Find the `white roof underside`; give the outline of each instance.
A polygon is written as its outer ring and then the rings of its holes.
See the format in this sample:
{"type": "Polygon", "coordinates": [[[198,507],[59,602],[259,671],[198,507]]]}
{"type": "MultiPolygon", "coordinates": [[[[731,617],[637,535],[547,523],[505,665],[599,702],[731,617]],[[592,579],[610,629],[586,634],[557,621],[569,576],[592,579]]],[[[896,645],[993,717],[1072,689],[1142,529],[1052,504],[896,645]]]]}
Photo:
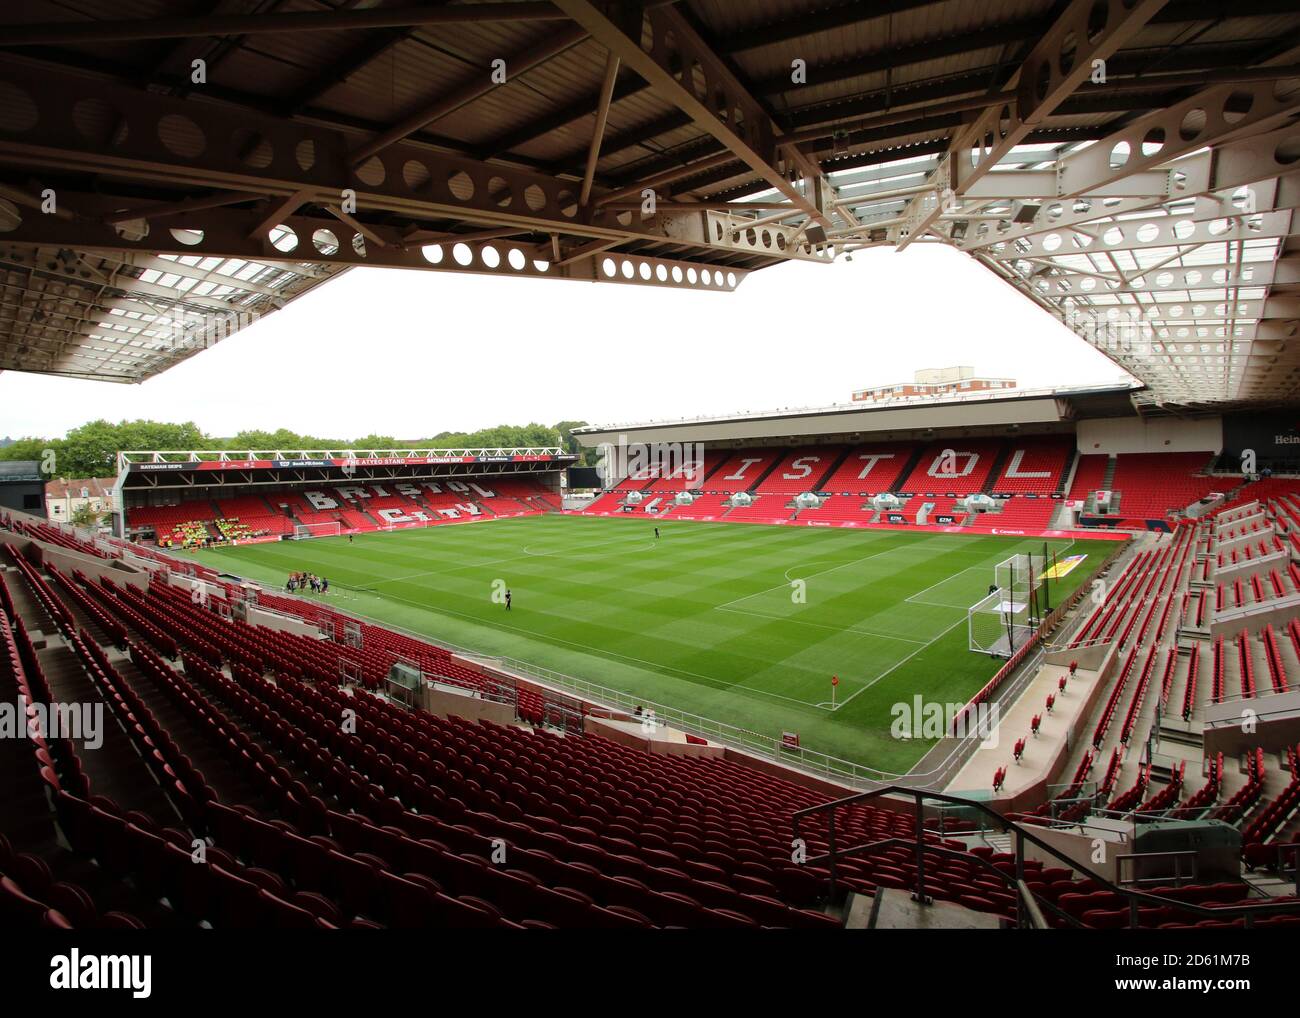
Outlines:
{"type": "Polygon", "coordinates": [[[167,255],[148,256],[103,252],[0,247],[0,369],[22,370],[117,382],[141,382],[246,327],[317,284],[347,270],[313,263],[261,262],[232,258],[167,255]]]}

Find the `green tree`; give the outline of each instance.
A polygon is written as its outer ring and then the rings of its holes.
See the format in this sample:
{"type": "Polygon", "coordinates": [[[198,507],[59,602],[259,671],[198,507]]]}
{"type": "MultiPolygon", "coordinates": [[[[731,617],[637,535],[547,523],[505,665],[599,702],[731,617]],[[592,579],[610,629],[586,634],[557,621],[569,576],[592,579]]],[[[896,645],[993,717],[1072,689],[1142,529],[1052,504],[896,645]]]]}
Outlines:
{"type": "Polygon", "coordinates": [[[301,434],[284,428],[271,431],[256,429],[249,429],[241,431],[231,438],[222,440],[206,447],[223,448],[229,451],[323,449],[338,449],[346,447],[347,443],[335,438],[324,438],[301,434]]]}
{"type": "Polygon", "coordinates": [[[83,503],[71,513],[70,521],[73,525],[81,528],[90,529],[99,526],[103,517],[103,513],[97,511],[88,503],[83,503]]]}
{"type": "Polygon", "coordinates": [[[355,439],[351,444],[349,448],[366,450],[375,449],[379,450],[397,448],[401,444],[392,436],[384,436],[372,434],[355,439]]]}
{"type": "Polygon", "coordinates": [[[401,441],[390,435],[369,434],[351,441],[304,435],[285,428],[274,430],[246,429],[229,438],[208,436],[192,422],[172,423],[140,419],[115,423],[100,419],[70,430],[64,438],[23,437],[0,449],[0,460],[36,460],[63,477],[112,476],[116,471],[116,453],[125,450],[210,450],[214,451],[324,449],[366,449],[439,446],[488,447],[563,447],[582,456],[586,462],[593,462],[594,450],[581,450],[570,431],[583,422],[565,421],[552,427],[535,422],[522,425],[502,424],[469,432],[444,431],[431,438],[401,441]]]}
{"type": "Polygon", "coordinates": [[[243,430],[225,442],[225,447],[229,450],[243,450],[248,451],[270,449],[275,447],[275,433],[261,430],[243,430]]]}
{"type": "Polygon", "coordinates": [[[48,466],[52,472],[65,477],[104,477],[116,473],[116,452],[124,450],[165,449],[189,449],[206,447],[210,441],[193,422],[178,424],[145,420],[125,421],[115,424],[102,419],[89,422],[68,432],[66,438],[23,437],[0,451],[0,460],[37,460],[48,466]]]}
{"type": "Polygon", "coordinates": [[[562,444],[560,432],[555,428],[533,422],[526,425],[500,425],[471,432],[442,432],[429,439],[422,440],[421,444],[433,446],[500,447],[557,446],[562,444]]]}
{"type": "Polygon", "coordinates": [[[44,456],[45,450],[53,448],[57,454],[63,443],[62,439],[54,440],[36,437],[23,437],[13,441],[7,446],[0,450],[0,460],[7,461],[34,460],[40,461],[44,456]]]}
{"type": "Polygon", "coordinates": [[[598,449],[592,448],[584,448],[579,441],[572,433],[575,428],[588,426],[588,422],[582,421],[562,421],[553,426],[561,437],[561,441],[566,451],[579,457],[578,464],[590,466],[595,464],[599,457],[598,449]]]}

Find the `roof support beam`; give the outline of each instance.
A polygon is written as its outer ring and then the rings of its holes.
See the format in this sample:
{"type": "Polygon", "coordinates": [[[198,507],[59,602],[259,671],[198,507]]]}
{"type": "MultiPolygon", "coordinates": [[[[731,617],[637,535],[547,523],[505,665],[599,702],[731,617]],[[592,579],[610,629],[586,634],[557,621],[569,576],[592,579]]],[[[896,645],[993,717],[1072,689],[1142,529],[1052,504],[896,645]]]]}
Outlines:
{"type": "MultiPolygon", "coordinates": [[[[1051,27],[1052,21],[1038,16],[1009,21],[972,31],[926,40],[903,46],[887,46],[861,53],[841,62],[810,67],[808,85],[826,85],[903,67],[1024,42],[1042,37],[1051,27]]],[[[786,72],[754,81],[754,92],[761,96],[773,96],[787,93],[801,86],[792,85],[787,67],[786,72]]]]}
{"type": "Polygon", "coordinates": [[[1164,215],[1143,219],[1126,219],[1121,222],[1097,222],[1023,238],[998,256],[1009,259],[1088,254],[1101,256],[1107,252],[1164,249],[1230,242],[1245,239],[1283,238],[1291,235],[1292,214],[1289,210],[1263,213],[1256,217],[1249,217],[1244,213],[1212,222],[1198,222],[1189,215],[1177,216],[1164,215]],[[1248,226],[1245,218],[1254,218],[1248,226]]]}
{"type": "Polygon", "coordinates": [[[262,199],[264,195],[256,192],[240,191],[223,191],[199,198],[186,199],[169,203],[155,203],[150,205],[132,207],[114,213],[103,220],[107,224],[111,225],[172,215],[190,211],[197,211],[262,199]]]}
{"type": "MultiPolygon", "coordinates": [[[[742,280],[746,272],[739,267],[619,252],[617,262],[632,265],[632,274],[621,272],[617,278],[598,272],[597,256],[621,242],[616,238],[585,240],[556,259],[552,248],[537,249],[534,243],[475,240],[471,235],[450,236],[425,244],[403,243],[400,234],[391,228],[370,227],[383,243],[368,244],[362,253],[350,243],[340,243],[335,250],[322,250],[303,240],[335,225],[336,219],[290,215],[283,222],[299,239],[296,249],[280,252],[247,235],[255,213],[217,208],[203,214],[201,238],[193,245],[180,242],[165,226],[147,240],[153,250],[172,255],[241,259],[269,264],[283,262],[294,271],[307,258],[335,271],[352,265],[542,278],[672,285],[670,275],[678,283],[689,275],[692,287],[707,272],[714,281],[704,286],[721,293],[735,288],[727,274],[742,280]]],[[[275,296],[275,292],[238,279],[209,272],[154,255],[141,255],[139,245],[110,231],[99,251],[123,253],[142,266],[275,296]]],[[[7,235],[6,251],[65,247],[70,225],[50,216],[29,218],[7,235]]],[[[767,263],[783,257],[779,252],[767,251],[767,263]]]]}
{"type": "MultiPolygon", "coordinates": [[[[659,211],[668,212],[718,211],[724,212],[741,213],[756,211],[782,211],[780,218],[787,218],[794,215],[803,215],[802,211],[785,202],[758,202],[682,201],[678,202],[660,201],[656,204],[659,211]]],[[[638,201],[611,201],[601,206],[608,211],[638,211],[643,203],[638,201]]]]}
{"type": "Polygon", "coordinates": [[[960,195],[995,166],[1094,73],[1094,61],[1105,61],[1140,30],[1168,0],[1099,0],[1074,0],[1032,49],[1016,75],[1017,101],[993,105],[956,137],[950,151],[936,171],[932,193],[914,198],[909,204],[907,220],[897,231],[897,248],[902,251],[913,239],[924,235],[945,211],[952,211],[960,195]]]}
{"type": "Polygon", "coordinates": [[[400,246],[405,249],[410,247],[442,242],[457,242],[472,243],[521,235],[530,231],[506,227],[466,233],[441,232],[422,230],[408,230],[401,235],[400,246]]]}
{"type": "MultiPolygon", "coordinates": [[[[465,80],[450,92],[359,146],[350,155],[352,166],[358,166],[389,146],[410,136],[498,87],[486,66],[481,72],[465,80]]],[[[574,26],[568,26],[554,32],[539,42],[504,58],[509,75],[519,76],[587,38],[587,30],[574,26]]]]}
{"type": "Polygon", "coordinates": [[[816,34],[854,26],[870,21],[933,5],[940,0],[854,0],[832,6],[826,9],[779,20],[729,34],[727,52],[735,53],[744,52],[816,34]]]}
{"type": "Polygon", "coordinates": [[[606,127],[614,87],[621,59],[612,50],[608,55],[601,95],[583,177],[579,202],[582,207],[589,203],[594,176],[606,127]]]}
{"type": "Polygon", "coordinates": [[[982,111],[992,105],[1013,101],[1016,97],[1014,92],[986,93],[936,104],[928,104],[921,108],[898,110],[850,122],[798,130],[786,136],[791,143],[800,144],[819,140],[841,133],[863,131],[903,123],[920,115],[927,117],[937,117],[955,113],[982,111]]]}
{"type": "Polygon", "coordinates": [[[829,226],[829,218],[786,177],[790,169],[777,166],[777,128],[765,111],[675,8],[664,6],[646,12],[652,36],[651,49],[642,49],[643,26],[638,7],[626,25],[618,24],[588,0],[559,0],[559,6],[654,88],[658,97],[673,104],[790,201],[803,207],[809,215],[829,226]],[[677,67],[685,70],[681,81],[674,72],[677,67]]]}
{"type": "Polygon", "coordinates": [[[337,206],[328,204],[326,211],[340,222],[356,231],[362,237],[366,240],[381,247],[387,246],[388,241],[365,224],[360,222],[337,206]]]}
{"type": "Polygon", "coordinates": [[[450,5],[445,7],[311,11],[198,17],[150,18],[121,21],[62,22],[6,26],[3,46],[62,45],[160,39],[196,38],[215,36],[361,30],[459,23],[564,20],[565,15],[547,2],[519,2],[450,5]]]}
{"type": "Polygon", "coordinates": [[[1089,294],[1103,294],[1107,292],[1136,293],[1152,293],[1186,291],[1219,291],[1248,287],[1265,287],[1275,282],[1296,281],[1300,276],[1300,260],[1292,259],[1286,261],[1236,262],[1145,270],[1114,292],[1107,286],[1096,286],[1095,280],[1113,278],[1074,271],[1063,271],[1051,276],[1051,283],[1062,293],[1089,294]],[[1094,280],[1094,285],[1084,290],[1088,278],[1094,280]]]}
{"type": "Polygon", "coordinates": [[[344,82],[371,63],[381,58],[413,34],[414,28],[390,30],[370,36],[297,88],[280,103],[280,108],[286,117],[298,114],[318,100],[332,88],[344,82]]]}
{"type": "MultiPolygon", "coordinates": [[[[567,105],[553,112],[498,136],[482,145],[476,154],[483,159],[490,159],[504,154],[561,128],[591,116],[599,106],[600,94],[595,93],[567,105]]],[[[630,96],[640,93],[649,87],[645,82],[632,76],[621,76],[614,89],[611,102],[615,104],[630,96]]],[[[690,123],[689,116],[683,123],[690,123]]]]}
{"type": "Polygon", "coordinates": [[[303,189],[295,192],[269,208],[264,215],[252,228],[249,234],[250,238],[260,235],[277,225],[286,217],[295,212],[308,201],[311,195],[310,191],[303,189]]]}
{"type": "Polygon", "coordinates": [[[1223,145],[1279,128],[1300,108],[1300,94],[1280,99],[1268,81],[1214,85],[1173,106],[1141,117],[1091,147],[1064,157],[1060,163],[1061,195],[1074,196],[1210,145],[1223,145]],[[1234,108],[1234,101],[1247,95],[1251,98],[1245,112],[1234,108]]]}
{"type": "MultiPolygon", "coordinates": [[[[867,53],[848,64],[837,64],[817,69],[815,83],[819,84],[936,59],[946,54],[957,55],[1004,42],[1031,38],[1046,25],[1039,19],[1028,19],[982,33],[926,42],[913,47],[867,53]]],[[[498,156],[590,115],[598,104],[598,96],[592,94],[549,115],[500,136],[485,146],[479,154],[483,159],[498,156]]],[[[621,81],[615,91],[613,101],[617,103],[651,87],[644,80],[621,81]]],[[[759,95],[786,93],[793,87],[787,77],[771,79],[753,90],[759,95]]],[[[720,40],[718,52],[727,55],[745,49],[730,38],[720,40]]],[[[982,89],[987,87],[987,76],[983,77],[982,89]]],[[[900,97],[905,94],[900,88],[895,94],[900,97]]],[[[937,87],[951,88],[946,82],[937,87]]]]}
{"type": "Polygon", "coordinates": [[[579,246],[568,253],[556,258],[553,263],[556,266],[565,266],[610,249],[614,244],[608,241],[592,241],[579,246]]]}
{"type": "MultiPolygon", "coordinates": [[[[307,203],[323,207],[340,204],[345,188],[355,192],[356,220],[372,228],[382,224],[399,230],[444,229],[447,223],[464,224],[458,229],[496,229],[663,244],[666,237],[696,253],[718,248],[702,226],[704,213],[665,212],[658,217],[619,222],[616,213],[601,211],[599,191],[585,209],[578,204],[578,183],[505,165],[483,163],[410,142],[398,142],[355,171],[347,160],[349,133],[213,103],[195,103],[16,60],[7,71],[7,81],[27,95],[38,113],[34,127],[0,136],[0,167],[15,167],[30,178],[50,174],[89,174],[127,180],[137,187],[162,186],[171,195],[179,188],[217,192],[216,198],[252,194],[276,202],[305,191],[307,203]],[[66,112],[91,96],[106,103],[121,120],[122,130],[112,146],[98,146],[78,131],[66,112]],[[269,165],[246,163],[235,148],[217,141],[244,135],[260,136],[273,154],[269,165]],[[189,124],[197,149],[169,149],[170,136],[160,137],[159,124],[181,117],[189,124]],[[424,183],[407,184],[417,169],[424,183]]],[[[60,202],[87,217],[73,224],[77,233],[60,241],[60,246],[100,250],[117,248],[118,234],[102,221],[130,208],[134,218],[151,217],[151,235],[126,246],[146,252],[168,229],[203,230],[210,209],[177,210],[172,218],[151,214],[143,201],[102,194],[85,210],[61,192],[60,202]]],[[[736,157],[725,151],[716,159],[695,164],[684,171],[694,175],[736,157]]],[[[309,245],[300,243],[296,261],[318,261],[309,245]]],[[[261,257],[276,258],[277,253],[263,234],[261,257]]],[[[53,218],[32,215],[21,208],[24,221],[53,218]]],[[[639,183],[619,197],[639,193],[639,183]]],[[[800,252],[785,252],[783,258],[800,257],[800,252]]]]}
{"type": "MultiPolygon", "coordinates": [[[[1214,195],[1249,186],[1255,193],[1257,210],[1300,208],[1300,169],[1290,155],[1300,144],[1300,124],[1289,125],[1215,145],[1213,150],[1196,151],[1167,164],[1157,159],[1158,171],[1136,165],[1129,175],[1115,179],[1098,178],[1080,194],[1072,196],[1073,200],[1044,201],[1032,220],[1022,222],[1006,221],[996,229],[979,228],[952,242],[964,250],[976,250],[1070,228],[1160,206],[1169,200],[1214,195]],[[1168,174],[1168,187],[1165,195],[1121,198],[1118,204],[1100,205],[1091,199],[1096,196],[1137,192],[1128,182],[1148,179],[1152,173],[1168,174]],[[1276,188],[1266,182],[1277,177],[1276,188]],[[1266,190],[1273,196],[1265,202],[1266,190]]],[[[1063,167],[1073,158],[1068,156],[1052,171],[1057,179],[1056,196],[1064,198],[1067,186],[1063,167]]],[[[1122,139],[1114,135],[1097,146],[1112,152],[1122,139]]],[[[999,172],[992,181],[983,181],[978,187],[993,186],[1004,176],[999,172]]],[[[1270,114],[1262,123],[1270,123],[1277,118],[1270,114]]],[[[1207,109],[1192,102],[1190,109],[1207,109]]],[[[1199,212],[1192,218],[1207,218],[1199,212]]]]}
{"type": "Polygon", "coordinates": [[[636,181],[600,196],[596,204],[601,208],[640,193],[644,189],[655,190],[677,181],[717,167],[732,165],[739,161],[731,151],[722,151],[701,159],[674,167],[636,181]]]}

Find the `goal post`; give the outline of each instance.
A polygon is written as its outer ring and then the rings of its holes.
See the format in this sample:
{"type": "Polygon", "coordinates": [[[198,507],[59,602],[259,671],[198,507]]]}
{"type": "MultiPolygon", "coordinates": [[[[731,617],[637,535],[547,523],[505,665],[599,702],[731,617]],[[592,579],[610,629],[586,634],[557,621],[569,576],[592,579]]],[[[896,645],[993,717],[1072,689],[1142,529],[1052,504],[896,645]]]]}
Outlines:
{"type": "Polygon", "coordinates": [[[1042,582],[1044,570],[1048,564],[1042,553],[1031,552],[1014,554],[996,565],[994,569],[994,584],[1001,590],[1007,592],[1009,600],[1016,603],[1036,601],[1036,593],[1042,582]]]}
{"type": "Polygon", "coordinates": [[[1044,569],[1050,564],[1042,553],[1019,553],[997,563],[988,594],[968,609],[968,636],[970,651],[1007,658],[1032,637],[1045,614],[1040,594],[1044,569]]]}
{"type": "Polygon", "coordinates": [[[969,650],[1007,659],[1031,637],[1036,627],[1031,619],[1028,602],[1011,600],[1004,591],[996,591],[970,607],[968,613],[969,650]]]}
{"type": "Polygon", "coordinates": [[[318,537],[340,536],[342,532],[342,526],[339,521],[325,523],[303,524],[295,524],[294,536],[295,540],[318,537]]]}

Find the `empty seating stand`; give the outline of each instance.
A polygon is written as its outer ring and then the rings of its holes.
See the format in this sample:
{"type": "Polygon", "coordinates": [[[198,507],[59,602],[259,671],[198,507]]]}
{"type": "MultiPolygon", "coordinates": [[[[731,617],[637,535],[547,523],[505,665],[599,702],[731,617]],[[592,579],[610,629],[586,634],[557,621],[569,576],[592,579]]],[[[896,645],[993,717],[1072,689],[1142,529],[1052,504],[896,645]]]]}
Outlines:
{"type": "MultiPolygon", "coordinates": [[[[251,540],[274,540],[295,534],[299,525],[321,528],[337,525],[341,533],[436,524],[560,511],[559,498],[534,478],[506,475],[479,486],[456,482],[330,484],[209,499],[191,499],[169,504],[127,506],[126,523],[129,534],[150,537],[163,547],[251,540]]],[[[69,539],[55,533],[44,538],[55,544],[69,539]]],[[[92,546],[78,549],[104,555],[92,546]]]]}
{"type": "MultiPolygon", "coordinates": [[[[700,471],[668,477],[655,470],[643,471],[601,494],[582,511],[590,513],[642,512],[641,503],[624,504],[628,492],[665,499],[687,489],[711,498],[694,512],[671,508],[673,518],[823,525],[915,525],[920,508],[928,501],[937,504],[925,523],[935,525],[934,516],[954,516],[950,523],[983,532],[1034,535],[1051,529],[1062,501],[1088,503],[1093,493],[1107,487],[1113,492],[1112,512],[1084,519],[1087,525],[1112,525],[1144,529],[1168,522],[1210,492],[1240,488],[1244,478],[1207,474],[1211,453],[1076,453],[1074,436],[1015,436],[1004,438],[939,439],[923,445],[903,442],[849,446],[809,446],[783,450],[764,448],[708,451],[700,471]],[[879,516],[869,500],[883,492],[908,496],[897,520],[879,516]],[[995,510],[967,513],[955,503],[976,492],[996,496],[995,510]],[[721,501],[740,490],[752,493],[756,504],[722,513],[721,501]],[[809,490],[824,497],[821,507],[796,511],[792,497],[809,490]]],[[[1300,480],[1267,479],[1246,484],[1231,505],[1240,505],[1256,497],[1271,504],[1284,529],[1285,540],[1300,558],[1300,480]]]]}
{"type": "MultiPolygon", "coordinates": [[[[789,863],[793,813],[829,801],[826,792],[728,758],[662,756],[574,730],[561,734],[542,725],[543,713],[521,693],[514,725],[501,725],[405,710],[377,695],[384,674],[401,659],[453,683],[484,692],[484,678],[436,645],[298,598],[264,594],[261,607],[311,621],[322,631],[316,639],[243,623],[159,580],[147,588],[55,568],[11,550],[4,555],[16,568],[0,577],[0,680],[9,688],[38,688],[44,677],[3,579],[15,577],[56,624],[71,658],[121,722],[133,767],[150,776],[165,806],[151,814],[106,793],[113,764],[86,765],[76,745],[47,744],[14,761],[44,798],[73,853],[61,860],[43,839],[0,858],[5,908],[25,924],[76,928],[120,924],[303,928],[447,926],[517,928],[755,927],[834,928],[821,909],[827,871],[789,863]],[[194,874],[179,862],[195,836],[209,839],[211,865],[194,874]],[[491,864],[494,838],[506,842],[508,865],[491,864]]],[[[1300,626],[1275,624],[1219,641],[1187,678],[1185,699],[1174,686],[1170,633],[1182,607],[1196,535],[1188,528],[1131,558],[1098,606],[1088,605],[1078,640],[1112,639],[1121,645],[1119,676],[1088,721],[1095,735],[1059,805],[1068,819],[1083,819],[1089,803],[1075,801],[1092,777],[1112,807],[1206,811],[1238,826],[1262,865],[1269,865],[1296,812],[1295,752],[1282,781],[1278,759],[1250,753],[1244,778],[1211,760],[1200,790],[1181,803],[1182,783],[1154,794],[1150,769],[1126,763],[1122,747],[1143,737],[1139,721],[1152,701],[1194,704],[1198,666],[1221,699],[1225,694],[1224,660],[1235,661],[1233,692],[1258,696],[1289,687],[1300,626]]],[[[910,842],[844,860],[839,879],[861,893],[910,885],[916,876],[914,815],[860,804],[845,808],[836,830],[844,845],[899,837],[910,842]]],[[[1014,865],[1007,856],[969,851],[950,834],[921,831],[922,843],[956,853],[927,868],[934,896],[1009,919],[1016,914],[1015,892],[979,864],[1014,865]]],[[[1031,862],[1025,876],[1035,894],[1088,927],[1107,928],[1128,923],[1125,898],[1031,862]]],[[[1189,901],[1241,902],[1245,885],[1227,881],[1221,888],[1180,889],[1189,901]]],[[[1142,925],[1191,925],[1175,908],[1141,909],[1142,925]]],[[[813,822],[799,831],[814,856],[830,845],[826,827],[813,822]]],[[[685,509],[724,505],[729,493],[716,490],[685,509]]],[[[767,491],[755,475],[756,494],[785,500],[789,492],[767,491]]],[[[436,492],[404,497],[432,509],[436,492]]],[[[843,494],[849,505],[865,516],[863,496],[843,494]]]]}
{"type": "Polygon", "coordinates": [[[1116,458],[1112,489],[1120,493],[1119,513],[1126,519],[1164,519],[1172,513],[1181,511],[1210,492],[1225,488],[1225,479],[1202,474],[1212,458],[1208,453],[1191,453],[1119,454],[1116,458]]]}

